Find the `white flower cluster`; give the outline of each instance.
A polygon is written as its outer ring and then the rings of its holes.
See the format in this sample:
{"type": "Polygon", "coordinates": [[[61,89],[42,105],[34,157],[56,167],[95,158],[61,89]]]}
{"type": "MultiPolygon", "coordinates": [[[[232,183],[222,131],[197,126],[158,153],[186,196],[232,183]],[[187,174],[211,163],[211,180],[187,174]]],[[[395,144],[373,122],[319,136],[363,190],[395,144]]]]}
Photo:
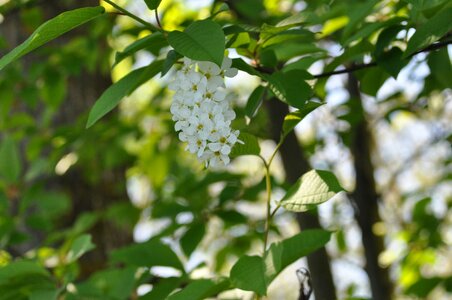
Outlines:
{"type": "Polygon", "coordinates": [[[236,116],[231,107],[231,98],[227,96],[225,88],[224,77],[234,77],[237,73],[237,69],[231,67],[232,60],[226,57],[223,62],[221,68],[212,62],[196,61],[184,58],[183,66],[176,74],[175,80],[169,85],[170,89],[175,91],[172,104],[170,109],[175,122],[175,130],[179,132],[179,139],[188,144],[186,150],[197,155],[200,161],[211,167],[227,165],[230,160],[229,155],[233,146],[238,140],[239,131],[230,129],[231,122],[236,116]]]}

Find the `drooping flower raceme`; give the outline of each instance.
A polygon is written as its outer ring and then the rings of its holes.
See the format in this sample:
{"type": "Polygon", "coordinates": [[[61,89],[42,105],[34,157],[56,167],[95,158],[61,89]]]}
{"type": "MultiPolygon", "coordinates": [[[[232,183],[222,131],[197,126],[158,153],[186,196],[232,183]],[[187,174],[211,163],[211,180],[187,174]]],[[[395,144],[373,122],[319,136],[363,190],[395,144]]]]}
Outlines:
{"type": "Polygon", "coordinates": [[[231,107],[231,97],[228,97],[225,88],[224,77],[234,77],[237,73],[237,69],[231,67],[232,60],[225,57],[221,68],[211,62],[201,62],[184,58],[182,67],[176,74],[175,79],[168,87],[175,92],[170,110],[172,114],[172,118],[175,123],[175,129],[179,134],[179,139],[187,144],[186,150],[197,155],[198,159],[207,166],[213,167],[227,165],[230,160],[229,155],[233,146],[238,140],[239,130],[231,130],[231,122],[236,116],[231,107]]]}

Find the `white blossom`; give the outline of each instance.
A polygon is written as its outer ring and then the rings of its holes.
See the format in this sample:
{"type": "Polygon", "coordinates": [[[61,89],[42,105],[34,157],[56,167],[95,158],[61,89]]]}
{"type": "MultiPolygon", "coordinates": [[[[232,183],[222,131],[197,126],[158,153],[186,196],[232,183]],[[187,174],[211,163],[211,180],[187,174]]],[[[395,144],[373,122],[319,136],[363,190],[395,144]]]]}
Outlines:
{"type": "Polygon", "coordinates": [[[237,73],[237,69],[231,68],[232,60],[225,56],[221,68],[212,62],[196,61],[184,58],[181,69],[177,71],[174,81],[169,84],[169,89],[175,91],[170,109],[174,123],[174,127],[178,134],[180,140],[187,143],[186,150],[196,155],[206,166],[217,167],[227,165],[230,161],[229,155],[233,146],[238,140],[239,130],[231,130],[231,122],[237,117],[231,106],[232,98],[226,94],[225,77],[234,77],[237,73]]]}

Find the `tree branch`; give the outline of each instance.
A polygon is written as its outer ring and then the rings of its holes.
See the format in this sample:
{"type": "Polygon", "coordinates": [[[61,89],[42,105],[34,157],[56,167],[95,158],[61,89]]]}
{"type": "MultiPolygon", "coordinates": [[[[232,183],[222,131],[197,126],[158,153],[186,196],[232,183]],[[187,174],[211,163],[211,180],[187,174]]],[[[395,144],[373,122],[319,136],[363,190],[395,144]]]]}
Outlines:
{"type": "MultiPolygon", "coordinates": [[[[340,74],[352,73],[359,70],[367,68],[376,67],[378,62],[374,61],[369,63],[363,64],[356,64],[349,68],[346,68],[339,70],[328,72],[320,73],[322,74],[313,75],[314,78],[318,79],[340,74]]],[[[452,40],[444,40],[446,41],[441,41],[430,45],[422,49],[417,51],[409,56],[407,57],[410,58],[420,53],[429,52],[445,47],[450,44],[452,44],[452,40]]],[[[449,36],[448,34],[446,37],[449,36]]]]}

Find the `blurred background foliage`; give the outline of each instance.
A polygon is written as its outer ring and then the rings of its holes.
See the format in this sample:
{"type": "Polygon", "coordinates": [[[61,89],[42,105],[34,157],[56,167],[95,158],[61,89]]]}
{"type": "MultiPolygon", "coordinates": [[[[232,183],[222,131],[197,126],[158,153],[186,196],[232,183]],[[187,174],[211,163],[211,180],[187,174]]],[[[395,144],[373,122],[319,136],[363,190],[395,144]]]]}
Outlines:
{"type": "MultiPolygon", "coordinates": [[[[132,70],[167,54],[169,48],[164,40],[152,43],[113,66],[115,56],[136,40],[148,36],[149,30],[102,2],[108,13],[46,45],[0,72],[0,299],[162,299],[195,279],[228,276],[231,266],[242,254],[260,252],[265,218],[265,171],[258,157],[239,157],[223,170],[205,170],[177,139],[169,111],[172,96],[164,87],[174,72],[148,82],[122,101],[119,108],[90,128],[84,129],[90,108],[106,88],[132,70]]],[[[315,99],[327,103],[308,116],[287,140],[272,168],[273,198],[278,200],[298,177],[312,167],[334,171],[348,193],[307,213],[297,214],[279,211],[271,228],[270,241],[290,236],[302,229],[320,226],[335,232],[325,252],[319,252],[308,260],[317,299],[450,299],[452,291],[452,187],[451,183],[452,79],[450,29],[436,40],[445,45],[403,58],[408,39],[434,17],[452,9],[448,0],[297,1],[293,0],[189,1],[163,0],[158,10],[164,30],[183,29],[193,21],[218,13],[214,20],[224,26],[238,23],[245,31],[230,29],[227,39],[230,57],[257,58],[261,70],[287,68],[321,75],[310,81],[315,99]],[[290,16],[303,20],[297,32],[287,32],[255,50],[259,35],[253,28],[267,24],[274,25],[290,16]],[[337,75],[328,73],[346,68],[356,70],[337,75]]],[[[0,51],[2,55],[27,38],[40,24],[62,12],[79,7],[100,5],[98,1],[4,0],[0,2],[0,51]]],[[[258,135],[264,156],[270,155],[278,139],[282,119],[289,109],[269,95],[252,119],[247,112],[248,97],[260,83],[260,78],[243,72],[227,83],[235,97],[237,118],[233,127],[258,135]]],[[[302,260],[282,274],[270,287],[269,299],[299,299],[299,284],[294,270],[307,263],[302,260]]],[[[114,2],[156,25],[155,17],[142,0],[118,1],[114,2]]],[[[249,299],[252,295],[236,289],[219,295],[221,299],[249,299]]]]}

